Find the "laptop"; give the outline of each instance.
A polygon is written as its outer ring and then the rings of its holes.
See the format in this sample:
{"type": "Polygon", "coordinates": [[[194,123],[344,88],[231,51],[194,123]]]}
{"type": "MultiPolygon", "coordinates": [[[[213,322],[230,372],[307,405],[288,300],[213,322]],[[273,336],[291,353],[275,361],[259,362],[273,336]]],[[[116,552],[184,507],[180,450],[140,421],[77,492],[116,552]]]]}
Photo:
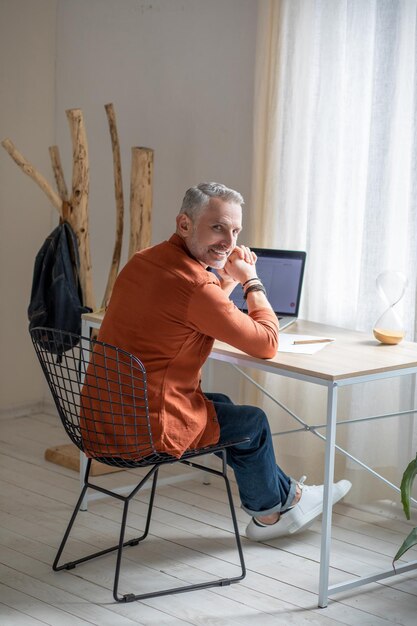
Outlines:
{"type": "MultiPolygon", "coordinates": [[[[299,311],[306,259],[306,252],[257,248],[251,248],[258,258],[256,265],[258,276],[265,287],[268,299],[279,320],[280,331],[286,328],[297,320],[299,311]]],[[[240,310],[247,313],[247,304],[243,297],[243,289],[239,284],[231,294],[230,298],[240,310]]]]}

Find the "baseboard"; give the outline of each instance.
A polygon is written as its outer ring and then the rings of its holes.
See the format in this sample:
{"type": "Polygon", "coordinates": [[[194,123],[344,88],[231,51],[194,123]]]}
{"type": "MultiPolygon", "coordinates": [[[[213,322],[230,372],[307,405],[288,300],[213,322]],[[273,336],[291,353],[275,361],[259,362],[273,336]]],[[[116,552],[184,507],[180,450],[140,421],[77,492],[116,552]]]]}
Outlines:
{"type": "Polygon", "coordinates": [[[41,413],[45,413],[49,415],[56,415],[57,413],[56,408],[54,404],[50,402],[40,401],[41,402],[23,404],[8,408],[0,409],[0,420],[13,419],[37,414],[41,413]]]}

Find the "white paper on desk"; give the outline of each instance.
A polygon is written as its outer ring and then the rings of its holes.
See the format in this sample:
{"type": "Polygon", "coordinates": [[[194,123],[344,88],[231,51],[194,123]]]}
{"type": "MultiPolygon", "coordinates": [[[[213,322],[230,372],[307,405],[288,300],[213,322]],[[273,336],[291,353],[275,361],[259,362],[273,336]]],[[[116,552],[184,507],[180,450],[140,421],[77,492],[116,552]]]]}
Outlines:
{"type": "MultiPolygon", "coordinates": [[[[314,354],[332,343],[331,342],[315,343],[296,345],[294,345],[294,341],[301,341],[325,339],[331,339],[328,337],[322,337],[307,335],[284,333],[279,334],[279,345],[278,352],[294,353],[299,354],[314,354]]],[[[331,341],[334,341],[333,337],[331,341]]]]}

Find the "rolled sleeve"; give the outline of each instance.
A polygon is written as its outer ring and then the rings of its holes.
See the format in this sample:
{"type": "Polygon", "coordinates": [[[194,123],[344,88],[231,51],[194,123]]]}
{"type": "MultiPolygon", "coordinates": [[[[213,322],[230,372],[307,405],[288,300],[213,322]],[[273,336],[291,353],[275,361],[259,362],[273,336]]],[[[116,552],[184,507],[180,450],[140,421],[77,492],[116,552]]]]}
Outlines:
{"type": "Polygon", "coordinates": [[[243,351],[252,356],[259,358],[273,358],[278,350],[278,321],[275,314],[268,308],[257,308],[249,314],[242,313],[223,292],[216,283],[202,284],[192,292],[187,312],[188,321],[196,330],[213,338],[227,343],[238,349],[243,351]]]}

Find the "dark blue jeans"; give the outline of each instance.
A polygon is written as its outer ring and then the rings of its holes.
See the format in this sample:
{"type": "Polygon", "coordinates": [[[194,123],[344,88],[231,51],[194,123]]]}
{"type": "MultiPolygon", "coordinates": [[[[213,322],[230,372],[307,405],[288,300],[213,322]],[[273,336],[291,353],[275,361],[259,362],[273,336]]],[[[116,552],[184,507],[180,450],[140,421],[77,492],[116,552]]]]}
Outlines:
{"type": "Polygon", "coordinates": [[[296,482],[285,474],[276,462],[270,429],[267,417],[263,410],[256,407],[244,405],[235,405],[225,394],[205,393],[206,397],[213,402],[217,415],[220,427],[220,442],[249,437],[249,442],[227,448],[227,463],[234,471],[239,491],[242,507],[249,515],[267,515],[274,512],[283,512],[290,506],[295,495],[296,487],[296,482]]]}

